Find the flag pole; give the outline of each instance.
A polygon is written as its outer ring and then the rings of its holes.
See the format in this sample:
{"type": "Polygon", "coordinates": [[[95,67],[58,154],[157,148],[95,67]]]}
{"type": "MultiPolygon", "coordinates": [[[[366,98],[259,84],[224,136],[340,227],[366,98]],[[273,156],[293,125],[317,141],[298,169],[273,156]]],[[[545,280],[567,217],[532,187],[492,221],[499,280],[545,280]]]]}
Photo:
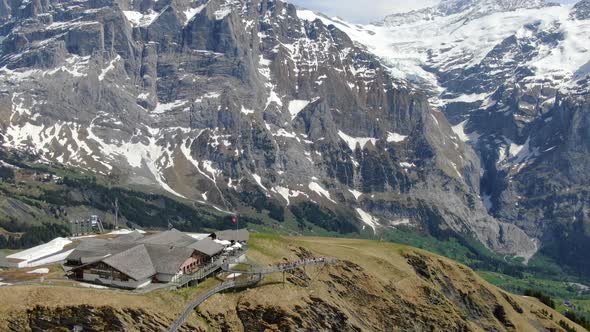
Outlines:
{"type": "Polygon", "coordinates": [[[232,217],[232,221],[236,226],[236,239],[235,237],[236,241],[234,242],[237,242],[238,234],[238,226],[239,228],[238,224],[239,224],[238,216],[237,212],[235,212],[232,217]]]}

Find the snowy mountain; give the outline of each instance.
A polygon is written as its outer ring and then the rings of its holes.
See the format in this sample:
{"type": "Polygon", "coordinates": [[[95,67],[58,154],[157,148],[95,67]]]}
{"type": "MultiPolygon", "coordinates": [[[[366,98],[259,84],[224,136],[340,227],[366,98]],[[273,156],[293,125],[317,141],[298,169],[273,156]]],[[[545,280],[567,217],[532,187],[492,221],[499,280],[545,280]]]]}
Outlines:
{"type": "Polygon", "coordinates": [[[422,87],[424,92],[433,97],[431,103],[440,106],[455,102],[472,102],[484,100],[508,79],[545,88],[574,88],[582,73],[580,69],[587,63],[587,40],[590,36],[588,24],[585,20],[572,19],[570,7],[556,5],[542,1],[444,1],[438,6],[408,13],[389,16],[381,23],[362,26],[348,24],[337,19],[317,15],[325,24],[333,24],[344,31],[356,41],[378,56],[396,77],[407,80],[422,87]]]}
{"type": "Polygon", "coordinates": [[[326,24],[332,24],[346,32],[359,44],[378,56],[393,76],[410,83],[429,96],[430,103],[446,115],[458,137],[475,149],[481,164],[481,197],[490,214],[502,221],[516,224],[533,237],[542,239],[546,253],[588,273],[590,266],[580,262],[579,250],[588,242],[590,218],[587,213],[588,205],[586,194],[589,182],[583,173],[588,162],[587,141],[580,138],[586,134],[590,67],[590,38],[589,1],[582,1],[573,6],[561,6],[541,1],[481,1],[442,1],[438,6],[408,13],[391,15],[380,23],[363,26],[353,25],[320,15],[316,16],[326,24]],[[566,234],[575,234],[580,237],[573,240],[566,234]]]}
{"type": "Polygon", "coordinates": [[[454,20],[465,22],[483,17],[491,14],[515,11],[521,9],[534,9],[543,8],[551,6],[557,6],[557,4],[548,2],[544,0],[443,0],[436,6],[414,11],[407,13],[395,14],[386,17],[383,23],[390,26],[396,26],[417,23],[420,21],[433,21],[438,18],[452,16],[454,20]]]}
{"type": "Polygon", "coordinates": [[[43,163],[57,163],[102,174],[122,186],[162,192],[189,204],[271,219],[276,223],[287,221],[301,232],[329,231],[377,236],[401,226],[433,234],[447,232],[478,240],[496,251],[530,257],[537,249],[536,241],[513,224],[503,223],[489,216],[480,198],[480,166],[475,153],[456,136],[443,113],[432,109],[425,97],[407,82],[394,78],[376,57],[354,42],[340,29],[326,24],[284,2],[268,0],[237,1],[221,0],[199,1],[178,0],[133,2],[122,0],[61,2],[48,0],[3,2],[0,26],[2,49],[0,60],[0,136],[5,149],[31,152],[43,163]]]}
{"type": "Polygon", "coordinates": [[[553,250],[566,258],[573,249],[562,236],[587,224],[585,129],[588,83],[590,23],[586,2],[568,8],[541,1],[444,1],[436,7],[388,17],[380,24],[355,25],[274,0],[168,0],[135,2],[120,0],[62,2],[58,0],[0,2],[0,138],[4,149],[32,152],[42,163],[56,163],[98,173],[117,181],[120,186],[164,193],[188,204],[272,220],[274,224],[310,234],[325,231],[379,236],[397,228],[407,228],[434,235],[460,234],[463,238],[476,239],[495,251],[530,258],[542,244],[545,251],[555,243],[563,246],[553,250]]]}

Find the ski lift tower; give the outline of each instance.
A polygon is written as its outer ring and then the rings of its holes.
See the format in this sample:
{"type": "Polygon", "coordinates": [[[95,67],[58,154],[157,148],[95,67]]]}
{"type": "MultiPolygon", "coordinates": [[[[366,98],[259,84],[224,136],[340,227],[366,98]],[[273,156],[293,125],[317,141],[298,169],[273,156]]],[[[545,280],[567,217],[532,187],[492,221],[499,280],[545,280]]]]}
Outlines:
{"type": "Polygon", "coordinates": [[[98,232],[102,234],[103,233],[105,232],[104,227],[102,221],[99,217],[98,215],[92,215],[90,218],[91,225],[93,229],[98,229],[98,232]]]}

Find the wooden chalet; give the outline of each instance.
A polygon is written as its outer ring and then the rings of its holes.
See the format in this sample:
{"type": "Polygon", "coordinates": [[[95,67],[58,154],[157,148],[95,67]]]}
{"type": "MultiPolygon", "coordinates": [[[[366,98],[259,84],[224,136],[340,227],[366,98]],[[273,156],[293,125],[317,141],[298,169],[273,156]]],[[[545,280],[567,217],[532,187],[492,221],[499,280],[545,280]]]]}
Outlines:
{"type": "Polygon", "coordinates": [[[66,259],[64,267],[71,278],[87,282],[116,287],[133,289],[144,287],[154,282],[161,283],[173,282],[182,276],[195,273],[218,257],[224,254],[225,247],[209,237],[199,240],[174,229],[149,236],[145,236],[136,232],[124,235],[114,239],[84,239],[80,244],[66,259]]]}

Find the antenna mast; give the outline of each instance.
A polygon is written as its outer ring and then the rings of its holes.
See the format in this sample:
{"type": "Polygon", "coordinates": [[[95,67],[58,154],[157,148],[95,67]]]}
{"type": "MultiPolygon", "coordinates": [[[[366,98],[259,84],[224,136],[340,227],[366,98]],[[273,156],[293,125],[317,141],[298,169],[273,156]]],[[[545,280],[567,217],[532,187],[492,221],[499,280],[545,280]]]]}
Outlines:
{"type": "Polygon", "coordinates": [[[118,204],[118,197],[116,197],[115,200],[115,229],[118,229],[118,207],[119,209],[118,204]]]}

